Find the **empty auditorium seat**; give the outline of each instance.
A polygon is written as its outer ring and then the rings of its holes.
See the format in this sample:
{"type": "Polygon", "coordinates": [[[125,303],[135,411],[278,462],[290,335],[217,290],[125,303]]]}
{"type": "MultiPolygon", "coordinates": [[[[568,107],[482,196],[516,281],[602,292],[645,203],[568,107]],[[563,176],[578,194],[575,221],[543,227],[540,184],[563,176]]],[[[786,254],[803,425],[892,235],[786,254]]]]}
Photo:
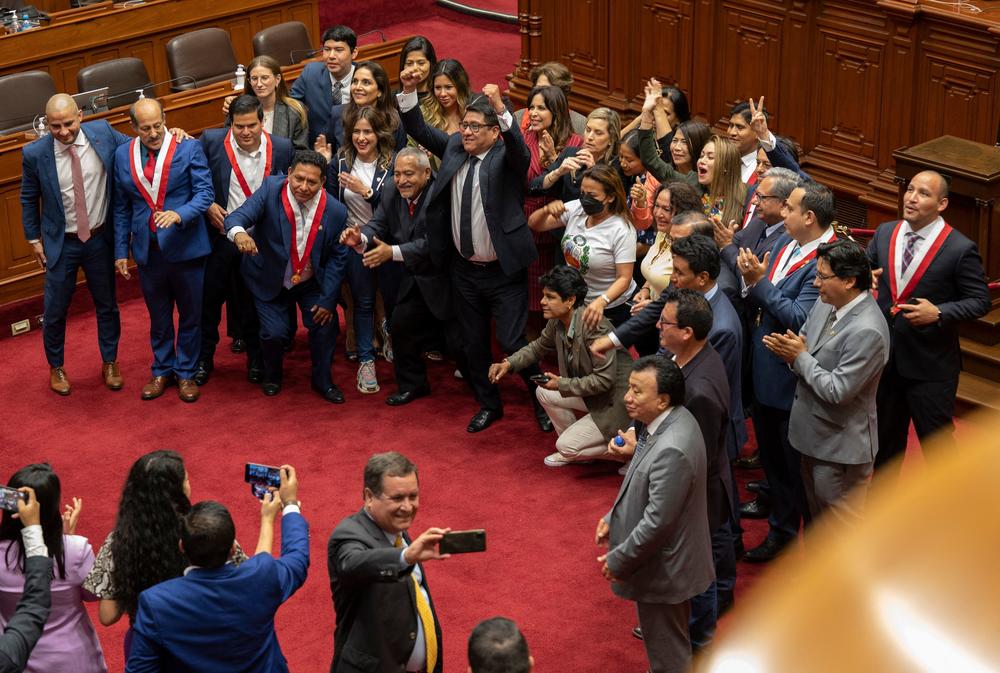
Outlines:
{"type": "Polygon", "coordinates": [[[252,43],[255,56],[267,55],[277,60],[281,66],[288,66],[299,62],[310,56],[313,49],[309,36],[307,27],[303,23],[296,21],[291,21],[266,28],[258,32],[253,38],[252,43]]]}
{"type": "Polygon", "coordinates": [[[38,70],[22,72],[0,77],[0,135],[31,129],[36,116],[44,114],[44,109],[48,99],[56,93],[55,83],[47,72],[38,70]]]}
{"type": "Polygon", "coordinates": [[[233,78],[238,64],[228,33],[220,28],[206,28],[177,36],[167,43],[166,50],[168,65],[173,79],[190,78],[186,81],[175,82],[171,87],[173,91],[186,90],[233,78]]]}
{"type": "Polygon", "coordinates": [[[84,67],[77,74],[77,87],[80,92],[89,91],[108,86],[108,107],[114,107],[133,104],[139,97],[137,90],[150,84],[150,78],[142,59],[128,57],[111,60],[84,67]]]}

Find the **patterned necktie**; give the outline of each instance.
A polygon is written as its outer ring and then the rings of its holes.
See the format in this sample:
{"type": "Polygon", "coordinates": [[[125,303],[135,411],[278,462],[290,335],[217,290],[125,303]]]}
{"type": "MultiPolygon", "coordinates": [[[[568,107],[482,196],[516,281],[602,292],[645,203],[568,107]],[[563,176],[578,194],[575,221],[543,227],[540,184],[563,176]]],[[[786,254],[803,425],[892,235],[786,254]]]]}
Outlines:
{"type": "MultiPolygon", "coordinates": [[[[438,646],[433,615],[428,602],[414,574],[410,573],[410,577],[414,585],[417,608],[423,629],[425,639],[426,671],[434,671],[438,656],[438,646]]],[[[396,548],[404,547],[402,535],[397,534],[394,544],[396,548]]]]}
{"type": "Polygon", "coordinates": [[[476,167],[479,160],[476,156],[470,156],[463,186],[460,210],[460,253],[466,259],[471,258],[475,253],[472,236],[472,213],[473,185],[476,167]]]}
{"type": "Polygon", "coordinates": [[[901,270],[904,275],[913,260],[917,243],[923,239],[919,234],[912,232],[907,232],[905,246],[902,257],[902,263],[901,270]]]}
{"type": "Polygon", "coordinates": [[[90,239],[90,224],[87,209],[86,196],[83,179],[82,164],[77,154],[75,145],[69,145],[67,152],[70,154],[74,207],[76,218],[78,239],[83,243],[90,239]]]}
{"type": "Polygon", "coordinates": [[[334,105],[343,104],[343,85],[340,81],[336,81],[332,86],[332,100],[334,105]]]}
{"type": "Polygon", "coordinates": [[[648,431],[644,428],[638,436],[636,445],[632,460],[633,463],[637,463],[646,445],[649,435],[648,431]]]}
{"type": "MultiPolygon", "coordinates": [[[[148,155],[147,161],[143,169],[144,176],[148,182],[152,185],[155,173],[155,169],[157,158],[157,153],[147,148],[146,151],[148,155]]],[[[156,232],[156,227],[154,219],[154,213],[151,212],[149,223],[150,231],[155,234],[156,232]]],[[[154,193],[153,198],[155,199],[157,195],[154,193]]]]}

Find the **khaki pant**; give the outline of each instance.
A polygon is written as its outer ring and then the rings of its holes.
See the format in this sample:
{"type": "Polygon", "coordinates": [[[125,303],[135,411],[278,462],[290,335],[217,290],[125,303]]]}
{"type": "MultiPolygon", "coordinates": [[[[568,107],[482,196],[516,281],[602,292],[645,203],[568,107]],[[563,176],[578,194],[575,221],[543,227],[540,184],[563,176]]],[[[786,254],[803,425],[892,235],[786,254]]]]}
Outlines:
{"type": "Polygon", "coordinates": [[[539,386],[536,390],[536,396],[548,415],[557,434],[556,449],[567,461],[576,461],[591,460],[602,457],[607,451],[608,440],[596,425],[587,410],[584,400],[579,397],[564,397],[557,391],[551,391],[539,386]],[[585,413],[579,420],[576,412],[585,413]]]}

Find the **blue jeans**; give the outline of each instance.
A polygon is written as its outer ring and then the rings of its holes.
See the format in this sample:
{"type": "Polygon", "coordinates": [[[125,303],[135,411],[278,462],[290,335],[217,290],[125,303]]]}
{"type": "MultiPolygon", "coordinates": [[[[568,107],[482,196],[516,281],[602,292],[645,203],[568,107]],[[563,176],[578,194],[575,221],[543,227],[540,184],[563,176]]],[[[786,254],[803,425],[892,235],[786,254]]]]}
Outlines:
{"type": "Polygon", "coordinates": [[[375,360],[375,354],[373,345],[374,333],[374,315],[375,299],[377,283],[375,270],[364,267],[362,260],[362,256],[351,251],[348,255],[345,278],[353,299],[353,321],[359,362],[375,360]]]}

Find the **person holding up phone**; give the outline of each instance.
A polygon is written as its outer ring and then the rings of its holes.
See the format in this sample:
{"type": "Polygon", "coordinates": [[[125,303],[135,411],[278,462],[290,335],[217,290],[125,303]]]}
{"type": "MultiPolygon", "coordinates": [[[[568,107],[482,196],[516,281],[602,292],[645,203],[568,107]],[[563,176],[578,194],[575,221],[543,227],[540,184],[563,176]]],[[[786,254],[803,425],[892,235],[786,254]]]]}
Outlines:
{"type": "Polygon", "coordinates": [[[557,266],[539,280],[543,288],[542,311],[548,322],[538,338],[499,363],[492,364],[489,370],[490,381],[495,383],[512,371],[518,371],[538,362],[545,356],[555,353],[559,364],[559,374],[547,372],[538,380],[537,398],[552,421],[557,433],[556,452],[546,457],[543,462],[550,467],[561,467],[570,463],[601,458],[617,458],[607,451],[608,442],[630,423],[624,402],[632,358],[626,350],[611,350],[603,360],[593,356],[589,349],[594,341],[610,332],[613,326],[605,317],[595,326],[589,326],[585,319],[584,301],[589,288],[580,272],[568,266],[557,266]],[[577,411],[586,414],[577,420],[577,411]]]}
{"type": "Polygon", "coordinates": [[[336,616],[332,673],[347,673],[360,670],[440,673],[442,669],[441,630],[430,594],[424,566],[426,561],[448,558],[438,547],[449,528],[430,527],[414,539],[409,533],[419,507],[419,485],[416,465],[397,452],[372,455],[364,470],[364,505],[360,511],[345,518],[336,527],[328,542],[328,567],[336,616]]]}

